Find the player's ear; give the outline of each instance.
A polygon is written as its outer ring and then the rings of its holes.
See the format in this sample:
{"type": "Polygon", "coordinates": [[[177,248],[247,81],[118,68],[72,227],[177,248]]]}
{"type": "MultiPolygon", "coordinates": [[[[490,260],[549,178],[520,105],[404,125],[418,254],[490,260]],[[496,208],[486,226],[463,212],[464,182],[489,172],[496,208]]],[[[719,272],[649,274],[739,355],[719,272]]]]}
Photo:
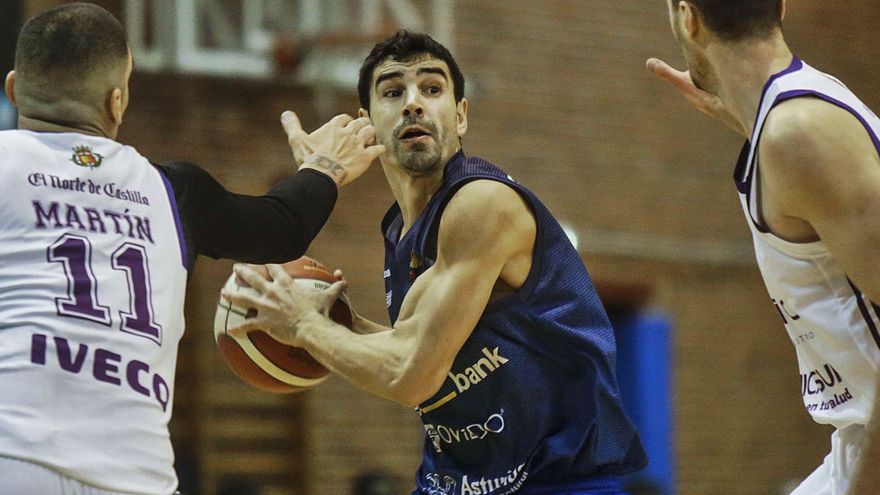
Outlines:
{"type": "Polygon", "coordinates": [[[16,104],[14,90],[15,70],[11,70],[7,75],[5,81],[5,92],[10,102],[14,105],[16,104]]]}
{"type": "Polygon", "coordinates": [[[678,12],[682,30],[681,31],[692,40],[696,40],[702,33],[702,17],[694,5],[686,1],[680,1],[678,5],[679,12],[678,12]]]}
{"type": "Polygon", "coordinates": [[[369,118],[369,113],[366,109],[362,108],[359,108],[358,113],[358,117],[365,117],[369,118]]]}
{"type": "Polygon", "coordinates": [[[122,124],[123,117],[125,110],[125,103],[122,90],[119,88],[114,88],[108,99],[107,106],[112,120],[117,126],[122,124]]]}
{"type": "Polygon", "coordinates": [[[456,108],[457,124],[456,126],[457,134],[460,137],[464,136],[467,130],[468,126],[467,116],[468,102],[467,98],[462,98],[462,100],[458,103],[456,108]]]}

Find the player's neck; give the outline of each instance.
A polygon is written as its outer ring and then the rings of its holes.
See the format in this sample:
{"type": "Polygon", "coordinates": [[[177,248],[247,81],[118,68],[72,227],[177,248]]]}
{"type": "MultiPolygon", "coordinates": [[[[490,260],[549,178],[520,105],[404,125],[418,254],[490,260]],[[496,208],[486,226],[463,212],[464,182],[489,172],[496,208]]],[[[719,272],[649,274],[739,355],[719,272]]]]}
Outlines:
{"type": "Polygon", "coordinates": [[[404,222],[404,229],[408,230],[418,218],[442,183],[445,163],[438,170],[426,175],[414,175],[406,171],[397,164],[382,164],[391,189],[396,201],[400,207],[404,222]]]}
{"type": "Polygon", "coordinates": [[[18,122],[18,128],[22,130],[27,130],[39,132],[62,133],[77,133],[107,138],[115,140],[115,136],[105,130],[102,126],[94,124],[64,123],[57,123],[46,120],[19,115],[18,122]]]}
{"type": "Polygon", "coordinates": [[[793,55],[781,35],[765,41],[740,44],[719,44],[716,48],[711,50],[718,83],[718,94],[725,106],[751,136],[763,93],[763,89],[770,77],[784,70],[791,64],[793,55]]]}

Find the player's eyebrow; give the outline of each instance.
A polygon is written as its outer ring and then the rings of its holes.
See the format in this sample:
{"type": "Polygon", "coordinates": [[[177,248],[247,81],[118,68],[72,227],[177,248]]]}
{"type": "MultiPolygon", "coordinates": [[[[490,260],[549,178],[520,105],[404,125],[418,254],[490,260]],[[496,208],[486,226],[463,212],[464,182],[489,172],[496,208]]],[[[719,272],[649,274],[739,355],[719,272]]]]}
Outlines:
{"type": "MultiPolygon", "coordinates": [[[[421,75],[426,73],[431,74],[437,74],[443,77],[448,83],[448,76],[445,70],[440,67],[432,67],[423,67],[417,70],[416,74],[421,75]]],[[[395,71],[382,74],[377,79],[375,85],[377,88],[383,81],[391,79],[403,77],[403,72],[399,71],[395,71]]]]}

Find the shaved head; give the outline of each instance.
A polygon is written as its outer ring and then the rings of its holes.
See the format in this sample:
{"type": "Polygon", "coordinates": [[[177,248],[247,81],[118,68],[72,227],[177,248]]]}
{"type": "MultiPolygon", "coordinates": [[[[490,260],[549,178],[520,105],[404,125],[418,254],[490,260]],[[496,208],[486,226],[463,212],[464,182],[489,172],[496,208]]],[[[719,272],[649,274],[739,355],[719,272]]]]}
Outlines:
{"type": "Polygon", "coordinates": [[[127,77],[129,69],[129,54],[126,34],[121,24],[107,11],[95,5],[82,3],[71,3],[48,10],[28,20],[23,27],[19,36],[15,56],[15,77],[14,96],[21,115],[62,123],[66,119],[78,119],[90,109],[100,114],[105,110],[106,101],[115,88],[127,88],[127,77]]]}

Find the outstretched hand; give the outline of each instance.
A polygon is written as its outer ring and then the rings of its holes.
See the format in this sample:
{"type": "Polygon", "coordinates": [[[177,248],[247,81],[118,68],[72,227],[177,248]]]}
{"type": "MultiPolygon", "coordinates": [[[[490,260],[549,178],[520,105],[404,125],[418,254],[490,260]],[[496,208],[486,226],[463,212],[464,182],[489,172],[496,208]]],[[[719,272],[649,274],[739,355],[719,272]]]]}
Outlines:
{"type": "Polygon", "coordinates": [[[646,63],[646,68],[658,77],[672,85],[696,109],[718,120],[728,127],[746,138],[750,137],[745,129],[726,108],[720,98],[697,87],[690,76],[690,71],[680,71],[673,68],[661,60],[654,58],[649,58],[646,63]]]}
{"type": "Polygon", "coordinates": [[[251,331],[262,330],[278,341],[293,346],[301,347],[298,335],[299,326],[308,318],[328,318],[329,311],[334,302],[339,298],[347,287],[347,282],[341,278],[341,271],[336,282],[325,290],[320,290],[298,286],[293,279],[280,265],[272,264],[266,265],[272,280],[268,280],[252,268],[242,264],[236,264],[233,269],[237,277],[250,286],[253,290],[232,292],[224,289],[221,293],[222,297],[238,307],[256,310],[256,315],[245,320],[243,324],[226,330],[233,337],[242,337],[251,331]]]}
{"type": "Polygon", "coordinates": [[[374,161],[386,151],[384,145],[371,144],[376,134],[369,117],[354,118],[346,114],[338,115],[310,134],[304,131],[297,115],[291,111],[285,111],[281,117],[282,125],[288,137],[288,141],[299,169],[308,168],[316,170],[329,176],[337,185],[342,186],[352,182],[365,172],[374,161]]]}

